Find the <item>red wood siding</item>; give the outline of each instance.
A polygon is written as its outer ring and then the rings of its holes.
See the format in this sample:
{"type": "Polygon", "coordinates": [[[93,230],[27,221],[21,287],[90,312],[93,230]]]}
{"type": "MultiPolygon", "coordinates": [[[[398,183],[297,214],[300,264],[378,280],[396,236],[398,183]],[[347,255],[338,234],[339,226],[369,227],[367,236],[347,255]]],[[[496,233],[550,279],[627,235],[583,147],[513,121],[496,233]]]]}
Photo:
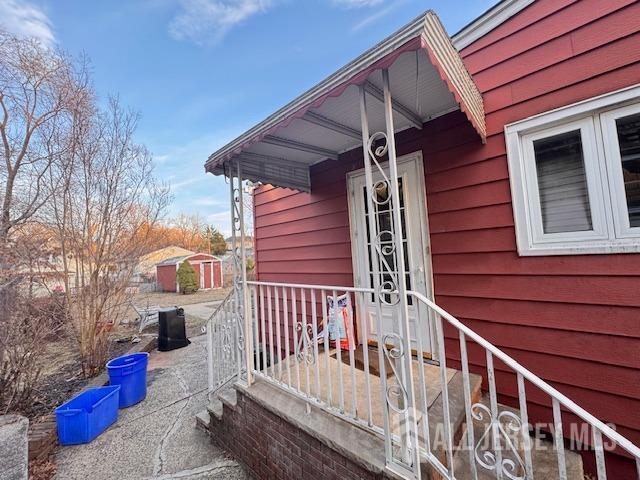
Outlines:
{"type": "Polygon", "coordinates": [[[307,193],[268,186],[262,187],[255,192],[254,201],[256,239],[256,254],[259,279],[265,281],[305,282],[315,284],[353,285],[353,275],[351,265],[351,249],[346,187],[346,173],[356,167],[351,163],[342,161],[319,165],[313,169],[313,193],[307,193]]]}
{"type": "Polygon", "coordinates": [[[204,263],[204,288],[209,289],[213,287],[212,282],[212,263],[204,263]]]}
{"type": "Polygon", "coordinates": [[[157,271],[157,279],[158,287],[161,291],[166,292],[176,292],[176,269],[175,265],[162,265],[156,267],[157,271]]]}
{"type": "Polygon", "coordinates": [[[190,257],[189,258],[190,264],[191,262],[206,261],[210,261],[215,258],[214,257],[208,254],[200,253],[202,254],[196,254],[190,257]]]}
{"type": "Polygon", "coordinates": [[[213,269],[214,279],[213,288],[219,288],[223,286],[222,283],[222,269],[221,262],[216,260],[213,264],[213,269]]]}
{"type": "Polygon", "coordinates": [[[202,265],[198,263],[194,263],[191,261],[189,261],[193,267],[196,273],[196,277],[198,285],[198,288],[201,289],[205,288],[201,283],[201,278],[200,273],[202,266],[202,265]]]}
{"type": "MultiPolygon", "coordinates": [[[[625,0],[539,0],[461,52],[465,63],[482,91],[486,106],[488,137],[484,146],[461,113],[453,113],[426,124],[422,131],[410,130],[396,137],[399,155],[421,149],[424,156],[435,293],[439,304],[605,422],[612,422],[637,445],[640,439],[640,254],[536,257],[521,257],[517,255],[504,135],[504,124],[640,82],[640,2],[625,0]]],[[[357,150],[312,168],[312,194],[265,186],[255,193],[256,255],[260,280],[351,285],[353,281],[345,173],[361,167],[361,152],[357,150]]],[[[498,384],[502,402],[515,403],[517,396],[515,378],[498,363],[498,384]]],[[[529,396],[531,420],[550,420],[549,400],[532,388],[529,396]]],[[[447,330],[448,356],[455,362],[458,349],[456,333],[447,330]]],[[[471,360],[478,372],[484,367],[484,354],[470,346],[471,360]]],[[[618,468],[611,478],[626,478],[626,470],[618,468]]]]}

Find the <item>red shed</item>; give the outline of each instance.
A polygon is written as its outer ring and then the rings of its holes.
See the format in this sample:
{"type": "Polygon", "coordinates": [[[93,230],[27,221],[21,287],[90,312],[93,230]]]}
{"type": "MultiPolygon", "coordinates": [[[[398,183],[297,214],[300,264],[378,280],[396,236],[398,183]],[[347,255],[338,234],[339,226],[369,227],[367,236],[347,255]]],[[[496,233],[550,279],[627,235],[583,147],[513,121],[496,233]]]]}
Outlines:
{"type": "Polygon", "coordinates": [[[179,286],[176,281],[176,275],[178,266],[186,260],[193,266],[196,271],[199,285],[199,289],[204,290],[215,288],[221,288],[223,285],[222,277],[221,260],[215,256],[203,253],[196,253],[191,255],[170,258],[161,262],[156,265],[156,274],[158,286],[158,290],[166,292],[174,291],[179,293],[179,286]]]}

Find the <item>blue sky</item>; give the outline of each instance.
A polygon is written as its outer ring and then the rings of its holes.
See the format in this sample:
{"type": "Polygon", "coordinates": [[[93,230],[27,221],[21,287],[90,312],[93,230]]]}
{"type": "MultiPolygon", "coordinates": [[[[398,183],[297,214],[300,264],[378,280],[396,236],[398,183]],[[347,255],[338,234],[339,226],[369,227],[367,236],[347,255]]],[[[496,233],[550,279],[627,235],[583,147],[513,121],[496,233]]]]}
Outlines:
{"type": "Polygon", "coordinates": [[[223,179],[204,173],[203,165],[208,155],[427,9],[436,10],[450,35],[494,4],[494,0],[95,0],[0,0],[0,26],[21,35],[36,35],[48,44],[57,45],[74,55],[85,53],[91,58],[95,88],[103,99],[109,94],[118,94],[123,103],[142,114],[136,140],[147,145],[153,154],[158,175],[172,184],[175,199],[168,213],[198,214],[206,221],[228,232],[228,191],[223,179]]]}

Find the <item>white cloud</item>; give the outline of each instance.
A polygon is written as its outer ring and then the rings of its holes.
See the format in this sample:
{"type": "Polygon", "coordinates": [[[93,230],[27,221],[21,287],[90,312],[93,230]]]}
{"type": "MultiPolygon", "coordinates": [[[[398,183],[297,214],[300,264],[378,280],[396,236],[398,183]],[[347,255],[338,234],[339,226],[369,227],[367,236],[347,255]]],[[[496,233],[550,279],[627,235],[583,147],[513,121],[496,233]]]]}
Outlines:
{"type": "Polygon", "coordinates": [[[154,161],[158,164],[162,164],[166,163],[169,159],[169,155],[155,155],[153,158],[154,161]]]}
{"type": "Polygon", "coordinates": [[[220,212],[214,213],[206,215],[206,219],[210,222],[217,222],[222,220],[226,220],[230,219],[230,215],[231,215],[230,211],[224,211],[220,212]]]}
{"type": "Polygon", "coordinates": [[[224,203],[217,199],[210,197],[201,197],[193,200],[192,203],[197,206],[215,206],[220,205],[224,203]]]}
{"type": "Polygon", "coordinates": [[[351,31],[356,32],[373,24],[374,24],[389,14],[397,7],[405,1],[403,0],[399,0],[385,7],[380,9],[368,16],[364,18],[352,26],[351,31]]]}
{"type": "Polygon", "coordinates": [[[231,235],[231,227],[230,212],[229,210],[223,211],[206,215],[206,219],[207,223],[218,228],[225,237],[231,235]]]}
{"type": "Polygon", "coordinates": [[[273,4],[273,0],[181,0],[181,11],[172,21],[169,27],[170,35],[179,40],[190,40],[199,45],[214,44],[222,40],[231,29],[255,15],[266,12],[273,4]]]}
{"type": "Polygon", "coordinates": [[[385,0],[332,0],[332,3],[338,6],[349,8],[371,7],[380,4],[385,0]]]}
{"type": "Polygon", "coordinates": [[[208,178],[204,172],[202,174],[197,176],[188,178],[178,181],[174,182],[170,182],[171,188],[174,192],[181,188],[198,183],[202,182],[208,178]]]}
{"type": "Polygon", "coordinates": [[[55,37],[51,21],[41,9],[25,1],[11,0],[0,0],[0,27],[20,37],[33,37],[39,40],[45,47],[52,47],[55,43],[55,37]]]}

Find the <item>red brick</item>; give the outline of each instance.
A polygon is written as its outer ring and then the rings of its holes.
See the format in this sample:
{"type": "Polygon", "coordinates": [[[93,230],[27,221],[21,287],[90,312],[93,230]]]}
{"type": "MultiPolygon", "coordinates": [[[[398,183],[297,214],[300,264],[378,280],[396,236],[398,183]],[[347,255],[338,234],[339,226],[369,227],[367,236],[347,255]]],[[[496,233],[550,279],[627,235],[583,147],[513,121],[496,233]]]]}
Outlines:
{"type": "Polygon", "coordinates": [[[302,478],[323,479],[350,479],[359,478],[371,480],[383,477],[365,470],[318,440],[272,413],[238,392],[238,405],[242,407],[234,410],[225,408],[222,420],[213,419],[210,426],[214,442],[226,449],[233,455],[257,478],[295,480],[302,478]]]}

